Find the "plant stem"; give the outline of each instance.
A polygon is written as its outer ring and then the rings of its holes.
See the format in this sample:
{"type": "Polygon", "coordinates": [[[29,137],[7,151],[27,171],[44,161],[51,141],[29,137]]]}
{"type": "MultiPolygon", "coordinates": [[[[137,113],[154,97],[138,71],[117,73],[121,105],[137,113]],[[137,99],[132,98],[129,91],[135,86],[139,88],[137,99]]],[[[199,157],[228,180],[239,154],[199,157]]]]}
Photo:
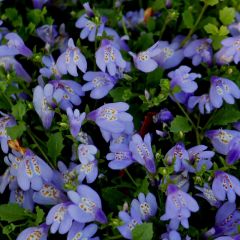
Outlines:
{"type": "Polygon", "coordinates": [[[34,135],[31,131],[32,130],[28,130],[27,132],[28,134],[36,145],[39,150],[43,156],[44,158],[52,168],[55,168],[47,156],[38,143],[35,136],[34,135]]]}
{"type": "Polygon", "coordinates": [[[108,235],[108,239],[115,240],[113,239],[118,239],[122,238],[122,235],[118,235],[116,236],[111,236],[113,237],[109,236],[108,235]]]}
{"type": "Polygon", "coordinates": [[[161,40],[163,34],[167,26],[170,21],[168,15],[166,19],[167,20],[165,20],[163,25],[160,31],[159,38],[161,40]]]}
{"type": "Polygon", "coordinates": [[[183,41],[182,40],[181,47],[182,47],[186,44],[191,37],[194,32],[195,32],[196,28],[198,25],[203,16],[203,15],[206,10],[208,6],[207,0],[206,2],[205,0],[204,5],[194,25],[190,30],[188,34],[183,41]]]}
{"type": "Polygon", "coordinates": [[[137,187],[137,183],[135,181],[132,177],[130,173],[129,173],[127,169],[125,169],[125,171],[128,176],[134,185],[137,187]]]}

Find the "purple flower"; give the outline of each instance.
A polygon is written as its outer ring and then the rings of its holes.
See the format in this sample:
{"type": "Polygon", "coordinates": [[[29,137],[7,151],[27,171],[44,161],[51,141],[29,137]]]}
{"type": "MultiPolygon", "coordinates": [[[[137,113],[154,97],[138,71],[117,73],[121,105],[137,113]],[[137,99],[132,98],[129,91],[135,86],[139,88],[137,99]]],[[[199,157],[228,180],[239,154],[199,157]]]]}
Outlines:
{"type": "Polygon", "coordinates": [[[117,72],[117,67],[124,68],[126,67],[126,62],[122,57],[120,51],[114,46],[112,41],[105,39],[103,39],[99,48],[95,53],[96,61],[97,66],[101,69],[102,72],[106,72],[106,68],[111,76],[114,76],[117,72]]]}
{"type": "Polygon", "coordinates": [[[238,64],[240,60],[240,55],[239,51],[240,43],[240,36],[235,36],[237,37],[232,37],[226,38],[221,42],[223,46],[223,47],[227,53],[230,58],[231,56],[231,61],[233,60],[235,64],[238,64]]]}
{"type": "Polygon", "coordinates": [[[174,162],[174,171],[177,172],[183,171],[186,170],[192,172],[194,172],[195,171],[193,167],[190,164],[189,159],[189,155],[183,143],[178,143],[168,151],[165,156],[164,161],[165,161],[167,165],[172,165],[174,162]]]}
{"type": "Polygon", "coordinates": [[[90,162],[95,160],[95,156],[93,156],[97,153],[97,149],[94,145],[80,144],[78,147],[78,156],[81,163],[86,164],[90,162]]]}
{"type": "Polygon", "coordinates": [[[215,196],[218,200],[223,201],[225,200],[227,194],[228,201],[231,202],[235,202],[236,198],[236,194],[240,196],[240,181],[235,177],[222,171],[216,171],[215,173],[215,177],[212,185],[212,189],[215,196]]]}
{"type": "MultiPolygon", "coordinates": [[[[139,11],[128,11],[125,15],[121,21],[124,21],[127,28],[132,29],[133,29],[138,25],[142,23],[144,23],[144,9],[140,9],[139,11]]],[[[122,24],[123,23],[119,23],[119,25],[121,24],[122,27],[122,24]]]]}
{"type": "Polygon", "coordinates": [[[158,208],[155,196],[151,193],[147,193],[146,198],[143,193],[140,193],[138,196],[138,200],[136,199],[133,200],[131,204],[131,208],[134,208],[137,213],[138,211],[140,215],[142,220],[145,221],[149,220],[149,218],[155,216],[158,208]]]}
{"type": "Polygon", "coordinates": [[[26,191],[30,189],[30,184],[32,189],[37,191],[41,189],[43,185],[43,181],[50,182],[53,176],[53,172],[51,168],[47,165],[47,163],[40,158],[31,151],[31,150],[27,149],[23,157],[23,161],[20,162],[17,175],[17,180],[19,185],[22,190],[26,191]]]}
{"type": "Polygon", "coordinates": [[[196,212],[200,209],[195,199],[190,196],[189,194],[184,192],[180,190],[174,185],[170,184],[168,187],[167,192],[167,198],[166,202],[165,213],[160,219],[164,221],[171,219],[170,220],[170,229],[176,230],[178,227],[180,222],[184,228],[189,228],[188,218],[190,217],[191,213],[192,212],[196,212]]]}
{"type": "Polygon", "coordinates": [[[177,38],[173,40],[171,44],[170,44],[166,41],[160,41],[160,46],[159,44],[160,50],[159,54],[154,57],[154,58],[157,62],[159,66],[160,67],[164,69],[168,69],[176,66],[180,64],[180,63],[183,59],[184,58],[183,49],[179,49],[181,41],[177,38]]]}
{"type": "Polygon", "coordinates": [[[101,129],[111,133],[121,133],[126,130],[127,126],[127,123],[132,122],[133,118],[130,114],[125,112],[129,109],[129,105],[123,102],[118,102],[114,103],[111,103],[105,104],[99,108],[93,111],[88,114],[87,118],[96,122],[96,123],[101,129]]]}
{"type": "Polygon", "coordinates": [[[33,4],[34,8],[41,9],[42,8],[44,4],[48,2],[48,0],[32,0],[33,2],[33,4]]]}
{"type": "Polygon", "coordinates": [[[78,176],[78,180],[81,182],[86,178],[87,183],[89,184],[95,181],[98,175],[98,171],[97,162],[96,160],[89,162],[85,164],[81,164],[75,169],[77,170],[79,175],[78,176]]]}
{"type": "Polygon", "coordinates": [[[67,238],[67,240],[82,240],[86,239],[87,240],[100,240],[100,238],[98,237],[93,237],[93,235],[97,232],[98,228],[99,227],[95,224],[90,224],[85,226],[85,224],[76,222],[75,221],[72,225],[71,229],[69,231],[67,238]]]}
{"type": "Polygon", "coordinates": [[[216,199],[212,190],[207,183],[204,183],[204,187],[200,187],[196,186],[194,187],[200,191],[202,192],[195,195],[203,198],[208,201],[210,205],[218,208],[221,206],[221,202],[220,201],[216,199]]]}
{"type": "Polygon", "coordinates": [[[76,46],[75,46],[72,38],[71,37],[68,41],[68,47],[65,52],[60,55],[58,59],[56,64],[61,74],[67,74],[67,72],[71,75],[76,77],[78,76],[77,69],[78,67],[82,72],[86,72],[87,68],[87,62],[84,56],[76,46]]]}
{"type": "Polygon", "coordinates": [[[171,84],[170,86],[172,90],[175,86],[181,87],[179,88],[185,93],[192,93],[197,90],[198,86],[196,82],[194,82],[195,79],[201,77],[201,74],[191,73],[190,74],[191,68],[187,66],[180,66],[179,68],[175,70],[168,73],[168,77],[171,78],[171,84]]]}
{"type": "Polygon", "coordinates": [[[192,59],[192,63],[194,66],[198,66],[201,62],[207,63],[209,66],[212,62],[212,49],[211,45],[212,41],[211,39],[198,39],[191,42],[185,47],[184,52],[184,56],[192,59]]]}
{"type": "Polygon", "coordinates": [[[73,137],[76,137],[78,134],[81,128],[82,123],[85,118],[86,114],[85,112],[84,112],[80,114],[79,110],[77,109],[74,110],[74,112],[71,108],[67,108],[67,113],[70,126],[70,131],[73,137]]]}
{"type": "Polygon", "coordinates": [[[166,108],[165,108],[160,111],[160,112],[153,116],[153,119],[154,123],[158,123],[159,121],[165,123],[171,122],[173,119],[174,118],[171,112],[166,108]]]}
{"type": "Polygon", "coordinates": [[[10,49],[15,49],[17,52],[17,54],[20,54],[27,57],[31,57],[33,53],[32,52],[29,48],[26,47],[22,39],[18,34],[14,33],[9,33],[5,35],[5,37],[8,41],[7,44],[10,49]]]}
{"type": "Polygon", "coordinates": [[[106,73],[100,72],[88,72],[84,74],[83,79],[88,82],[87,83],[83,85],[82,89],[83,91],[87,91],[91,90],[91,92],[90,97],[94,99],[100,99],[106,96],[109,92],[114,86],[116,84],[117,80],[115,77],[113,77],[106,73]]]}
{"type": "Polygon", "coordinates": [[[27,228],[20,233],[16,240],[21,240],[32,239],[47,240],[48,233],[48,229],[49,229],[47,225],[46,224],[42,224],[42,225],[35,227],[31,227],[27,228]]]}
{"type": "Polygon", "coordinates": [[[76,221],[80,223],[85,223],[93,221],[97,221],[101,223],[107,223],[107,219],[102,209],[101,199],[95,191],[86,185],[81,185],[77,187],[77,192],[71,191],[68,192],[68,196],[70,199],[74,204],[73,204],[68,207],[68,211],[71,217],[76,221]]]}
{"type": "Polygon", "coordinates": [[[59,203],[61,203],[67,200],[67,198],[63,192],[57,188],[54,184],[50,183],[45,183],[41,186],[43,187],[37,192],[34,192],[32,197],[34,202],[43,205],[55,205],[59,203]]]}
{"type": "Polygon", "coordinates": [[[61,109],[65,110],[69,107],[72,108],[74,104],[76,106],[80,105],[81,101],[81,96],[84,96],[84,93],[80,84],[75,81],[71,80],[53,80],[48,83],[51,84],[52,84],[54,88],[53,98],[55,99],[55,102],[59,103],[61,109]]]}
{"type": "Polygon", "coordinates": [[[232,139],[229,144],[228,153],[226,158],[226,162],[229,164],[233,164],[238,160],[240,159],[240,137],[236,137],[232,139]]]}
{"type": "Polygon", "coordinates": [[[188,149],[189,159],[192,164],[196,166],[195,167],[197,172],[201,170],[204,165],[207,171],[208,170],[212,167],[212,165],[211,158],[216,154],[212,151],[205,151],[207,148],[207,146],[203,145],[199,145],[188,149]]]}
{"type": "Polygon", "coordinates": [[[210,139],[216,151],[221,154],[226,155],[228,154],[229,148],[229,144],[231,140],[235,137],[240,137],[240,132],[233,130],[226,130],[220,129],[218,130],[210,130],[206,132],[206,136],[210,139]]]}
{"type": "Polygon", "coordinates": [[[4,153],[7,153],[9,149],[8,144],[8,140],[10,140],[10,138],[7,134],[7,132],[6,128],[8,127],[12,127],[16,125],[16,122],[14,118],[10,115],[4,114],[1,111],[0,113],[2,115],[3,115],[0,119],[0,140],[1,148],[4,153]]]}
{"type": "Polygon", "coordinates": [[[233,51],[227,47],[222,47],[215,55],[216,62],[218,65],[222,65],[229,64],[231,61],[232,63],[233,57],[232,53],[233,51]]]}
{"type": "Polygon", "coordinates": [[[69,36],[67,32],[65,30],[65,25],[66,24],[62,23],[59,28],[59,34],[55,41],[61,53],[63,53],[67,48],[69,36]]]}
{"type": "Polygon", "coordinates": [[[188,100],[188,106],[191,110],[192,109],[198,104],[198,107],[201,114],[209,114],[214,108],[211,102],[210,103],[210,98],[208,94],[204,94],[201,96],[190,96],[188,100]]]}
{"type": "Polygon", "coordinates": [[[54,44],[55,38],[56,38],[58,34],[56,28],[56,26],[54,25],[44,25],[36,29],[36,32],[39,38],[51,46],[54,44]]]}
{"type": "MultiPolygon", "coordinates": [[[[23,79],[27,82],[31,82],[31,78],[28,73],[27,73],[23,67],[14,57],[6,55],[3,50],[3,52],[0,45],[0,54],[4,52],[4,56],[0,57],[0,65],[4,67],[6,71],[10,71],[14,70],[17,76],[21,77],[23,79]]],[[[7,52],[9,52],[9,48],[7,48],[7,52]]]]}
{"type": "Polygon", "coordinates": [[[223,78],[214,76],[212,77],[211,78],[211,86],[209,96],[210,96],[210,100],[212,104],[215,108],[220,108],[222,105],[224,100],[229,104],[234,104],[235,102],[234,98],[239,99],[240,97],[240,90],[236,84],[232,81],[225,78],[223,78]]]}
{"type": "Polygon", "coordinates": [[[61,75],[58,68],[57,67],[53,58],[51,54],[50,56],[43,56],[42,61],[46,67],[42,68],[39,70],[42,75],[43,76],[49,78],[52,76],[53,76],[58,79],[62,76],[61,75]]]}
{"type": "Polygon", "coordinates": [[[144,72],[151,72],[155,70],[158,66],[157,62],[153,58],[157,56],[160,52],[160,47],[159,49],[160,43],[160,41],[158,41],[151,47],[145,51],[138,53],[137,55],[131,52],[128,53],[133,57],[134,63],[136,68],[144,72]]]}
{"type": "Polygon", "coordinates": [[[33,194],[33,190],[23,191],[21,189],[17,188],[18,189],[11,190],[9,202],[12,203],[16,203],[22,207],[31,211],[32,211],[34,207],[34,203],[32,198],[33,194]]]}
{"type": "Polygon", "coordinates": [[[69,215],[68,210],[68,206],[72,203],[68,202],[66,203],[61,203],[56,205],[50,209],[46,218],[46,223],[47,225],[51,225],[50,232],[54,234],[54,232],[55,234],[58,230],[60,234],[64,234],[68,232],[72,225],[73,218],[69,215]]]}
{"type": "Polygon", "coordinates": [[[108,165],[111,169],[113,169],[120,170],[125,168],[134,163],[131,152],[130,151],[128,145],[122,144],[115,144],[115,145],[111,143],[110,148],[111,153],[108,153],[106,157],[107,160],[110,161],[108,165]]]}
{"type": "Polygon", "coordinates": [[[49,129],[51,125],[54,116],[54,112],[50,104],[48,103],[47,98],[53,98],[53,88],[51,84],[47,84],[44,88],[40,86],[35,87],[33,93],[33,104],[36,111],[40,118],[41,118],[44,128],[49,129]]]}
{"type": "Polygon", "coordinates": [[[143,140],[139,134],[137,134],[133,135],[131,140],[129,144],[129,149],[132,153],[133,158],[139,163],[144,166],[146,167],[146,168],[149,172],[154,174],[156,171],[156,167],[152,150],[151,143],[151,138],[149,133],[145,135],[144,140],[143,140]]]}
{"type": "Polygon", "coordinates": [[[131,212],[130,215],[126,212],[124,211],[120,211],[119,213],[119,217],[124,223],[124,225],[117,227],[117,228],[123,237],[127,239],[132,239],[132,231],[138,224],[142,224],[141,216],[139,212],[140,211],[136,211],[135,208],[131,208],[131,212]]]}

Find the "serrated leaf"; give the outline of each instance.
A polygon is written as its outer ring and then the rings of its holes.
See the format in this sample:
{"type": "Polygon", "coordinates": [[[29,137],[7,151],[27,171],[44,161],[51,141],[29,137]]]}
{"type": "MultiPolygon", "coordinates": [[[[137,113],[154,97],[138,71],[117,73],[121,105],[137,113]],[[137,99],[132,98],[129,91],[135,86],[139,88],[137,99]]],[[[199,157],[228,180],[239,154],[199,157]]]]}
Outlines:
{"type": "Polygon", "coordinates": [[[235,14],[235,9],[230,7],[225,7],[219,11],[219,18],[221,22],[225,25],[228,25],[234,22],[235,14]]]}
{"type": "Polygon", "coordinates": [[[153,224],[151,223],[145,223],[137,225],[136,226],[133,230],[132,232],[133,240],[151,240],[153,237],[153,224]]]}
{"type": "Polygon", "coordinates": [[[58,132],[53,134],[49,137],[49,139],[47,143],[48,149],[48,154],[51,158],[51,159],[55,166],[56,164],[56,159],[59,157],[64,146],[63,143],[63,137],[61,133],[62,132],[58,132]]]}
{"type": "Polygon", "coordinates": [[[177,115],[173,121],[171,122],[170,131],[175,133],[176,132],[187,132],[191,131],[192,127],[193,126],[189,125],[187,118],[182,116],[177,115]]]}
{"type": "Polygon", "coordinates": [[[44,220],[44,216],[45,214],[43,210],[38,206],[36,208],[36,216],[35,225],[37,226],[43,222],[44,220]]]}
{"type": "Polygon", "coordinates": [[[219,35],[220,36],[224,36],[228,35],[229,31],[227,27],[225,26],[221,26],[219,30],[218,36],[219,35]]]}
{"type": "Polygon", "coordinates": [[[188,10],[188,9],[184,11],[182,15],[183,19],[183,21],[186,27],[188,28],[192,28],[194,25],[194,21],[193,16],[190,10],[188,10]]]}
{"type": "Polygon", "coordinates": [[[240,120],[240,111],[231,106],[227,106],[219,110],[218,111],[215,115],[212,121],[212,125],[214,126],[219,125],[227,125],[227,124],[236,122],[240,120]]]}
{"type": "Polygon", "coordinates": [[[4,204],[0,205],[0,220],[2,221],[6,221],[10,223],[13,222],[26,219],[27,218],[28,218],[31,213],[26,210],[27,209],[22,208],[17,204],[12,204],[8,203],[10,204],[4,204]]]}
{"type": "Polygon", "coordinates": [[[26,108],[26,104],[22,101],[18,101],[16,105],[12,106],[12,114],[15,118],[17,120],[22,120],[22,119],[25,114],[27,109],[26,108]]]}
{"type": "Polygon", "coordinates": [[[218,30],[217,26],[213,25],[215,24],[208,23],[208,24],[204,26],[204,30],[208,33],[213,35],[217,35],[219,31],[218,30]]]}
{"type": "Polygon", "coordinates": [[[16,139],[21,137],[24,132],[25,130],[26,132],[26,127],[25,122],[21,121],[18,123],[19,124],[12,127],[8,127],[7,130],[7,136],[8,134],[11,138],[12,139],[16,139]]]}

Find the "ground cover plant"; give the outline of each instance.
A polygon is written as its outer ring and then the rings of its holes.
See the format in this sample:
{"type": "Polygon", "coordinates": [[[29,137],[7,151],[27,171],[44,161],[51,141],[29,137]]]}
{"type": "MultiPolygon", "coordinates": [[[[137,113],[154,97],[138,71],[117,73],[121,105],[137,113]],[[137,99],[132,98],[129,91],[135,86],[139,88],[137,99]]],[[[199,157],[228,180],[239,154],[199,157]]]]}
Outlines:
{"type": "Polygon", "coordinates": [[[240,2],[236,0],[163,0],[135,1],[131,0],[101,1],[52,0],[14,1],[0,1],[0,141],[1,147],[0,176],[0,239],[34,240],[57,239],[77,240],[118,239],[149,240],[209,239],[224,240],[240,239],[240,213],[239,209],[240,185],[239,161],[240,157],[240,76],[239,72],[240,52],[240,2]]]}

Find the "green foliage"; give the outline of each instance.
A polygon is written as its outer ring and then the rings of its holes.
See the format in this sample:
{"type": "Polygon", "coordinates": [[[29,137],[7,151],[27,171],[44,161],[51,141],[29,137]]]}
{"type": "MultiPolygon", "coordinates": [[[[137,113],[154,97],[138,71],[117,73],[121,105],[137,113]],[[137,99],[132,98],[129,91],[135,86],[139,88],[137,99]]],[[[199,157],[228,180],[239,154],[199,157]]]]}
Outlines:
{"type": "Polygon", "coordinates": [[[191,131],[192,127],[188,122],[188,119],[185,117],[177,115],[171,123],[170,130],[171,132],[176,133],[181,132],[179,131],[184,132],[186,132],[184,133],[191,131]]]}
{"type": "Polygon", "coordinates": [[[51,158],[52,161],[54,165],[56,165],[56,161],[57,159],[60,155],[64,146],[63,143],[63,137],[61,132],[57,132],[52,134],[51,134],[49,138],[47,143],[48,149],[48,154],[51,158]]]}
{"type": "Polygon", "coordinates": [[[223,9],[219,11],[219,18],[224,25],[228,25],[234,22],[235,14],[235,9],[230,7],[224,7],[223,9]]]}
{"type": "Polygon", "coordinates": [[[26,104],[22,101],[19,101],[15,104],[17,105],[12,106],[12,114],[15,118],[17,120],[22,120],[27,110],[26,104]]]}
{"type": "Polygon", "coordinates": [[[136,226],[133,230],[132,232],[133,240],[151,240],[153,237],[153,224],[151,223],[144,223],[140,225],[136,225],[136,226]]]}
{"type": "Polygon", "coordinates": [[[17,9],[13,8],[6,8],[5,11],[4,16],[3,14],[1,18],[4,20],[7,20],[8,19],[11,23],[14,28],[18,28],[23,26],[23,23],[21,14],[18,13],[17,9]]]}
{"type": "Polygon", "coordinates": [[[184,24],[185,24],[186,28],[190,28],[189,29],[193,28],[194,24],[194,19],[192,13],[189,9],[186,9],[183,13],[182,15],[184,24]]]}
{"type": "Polygon", "coordinates": [[[8,127],[7,129],[7,133],[11,138],[12,139],[16,139],[21,137],[24,132],[25,132],[27,128],[26,127],[26,123],[23,121],[19,121],[18,124],[12,127],[8,127]]]}
{"type": "Polygon", "coordinates": [[[219,0],[201,0],[207,3],[207,5],[212,6],[214,6],[218,4],[219,2],[219,0]]]}

